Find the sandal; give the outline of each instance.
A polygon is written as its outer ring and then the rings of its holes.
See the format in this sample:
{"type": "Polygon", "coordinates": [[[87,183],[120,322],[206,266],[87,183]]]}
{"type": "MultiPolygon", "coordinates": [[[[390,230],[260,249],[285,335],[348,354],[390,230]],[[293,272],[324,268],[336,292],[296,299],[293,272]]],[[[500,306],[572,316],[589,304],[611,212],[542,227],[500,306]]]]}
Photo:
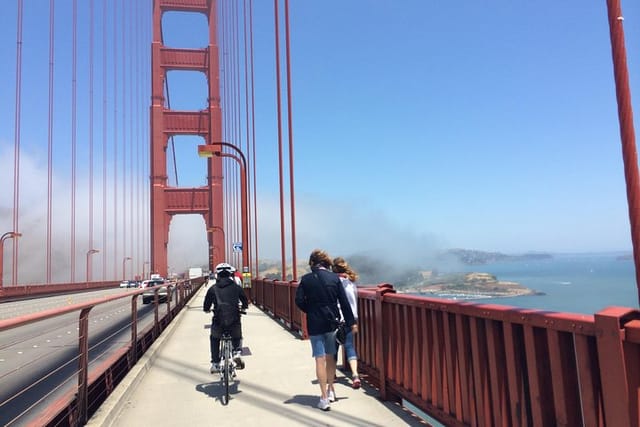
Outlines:
{"type": "Polygon", "coordinates": [[[361,382],[359,378],[360,377],[354,377],[352,383],[352,388],[355,389],[359,389],[361,386],[361,382]]]}

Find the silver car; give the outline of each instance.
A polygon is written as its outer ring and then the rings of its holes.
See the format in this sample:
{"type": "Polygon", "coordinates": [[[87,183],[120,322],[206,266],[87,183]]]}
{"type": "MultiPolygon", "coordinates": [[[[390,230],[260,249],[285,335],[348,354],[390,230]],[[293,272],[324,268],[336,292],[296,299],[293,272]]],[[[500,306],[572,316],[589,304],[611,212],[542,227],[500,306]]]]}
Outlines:
{"type": "MultiPolygon", "coordinates": [[[[166,302],[169,294],[169,286],[163,286],[158,289],[158,303],[166,302]]],[[[150,289],[142,294],[142,300],[143,304],[148,304],[154,301],[155,295],[155,290],[150,289]]],[[[165,284],[165,280],[154,280],[144,280],[141,287],[146,289],[165,284]]]]}

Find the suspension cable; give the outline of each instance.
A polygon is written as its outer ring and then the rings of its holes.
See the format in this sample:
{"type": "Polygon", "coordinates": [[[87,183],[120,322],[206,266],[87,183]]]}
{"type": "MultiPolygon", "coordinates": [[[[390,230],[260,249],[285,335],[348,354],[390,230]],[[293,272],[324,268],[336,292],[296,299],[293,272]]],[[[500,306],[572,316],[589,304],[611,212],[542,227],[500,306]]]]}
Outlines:
{"type": "Polygon", "coordinates": [[[76,234],[76,215],[77,157],[77,0],[73,0],[72,13],[72,95],[71,140],[71,167],[72,171],[71,186],[71,238],[70,281],[75,283],[75,274],[76,234]]]}
{"type": "MultiPolygon", "coordinates": [[[[21,100],[22,78],[22,44],[23,10],[23,1],[19,0],[17,12],[17,33],[16,40],[17,44],[16,55],[16,77],[15,100],[14,143],[14,163],[13,220],[13,232],[19,232],[19,200],[20,178],[20,153],[21,131],[21,100]]],[[[13,247],[12,272],[12,286],[17,285],[18,270],[18,239],[12,239],[13,247]]]]}
{"type": "Polygon", "coordinates": [[[276,81],[277,99],[277,119],[278,143],[279,186],[280,211],[281,247],[281,280],[286,281],[285,235],[284,208],[284,193],[283,170],[282,125],[281,98],[281,83],[280,60],[279,35],[279,23],[278,0],[274,0],[275,30],[276,81]]]}
{"type": "Polygon", "coordinates": [[[53,114],[54,92],[54,45],[55,4],[55,0],[50,0],[49,21],[49,58],[48,117],[48,169],[47,202],[47,225],[46,248],[46,284],[52,283],[52,222],[53,178],[53,114]]]}
{"type": "Polygon", "coordinates": [[[285,24],[286,46],[286,67],[287,89],[288,128],[289,154],[289,171],[290,193],[291,236],[292,248],[292,280],[297,280],[296,236],[295,231],[296,227],[295,216],[294,177],[293,135],[292,118],[292,98],[291,77],[290,54],[289,8],[289,0],[285,0],[285,24]]]}
{"type": "Polygon", "coordinates": [[[253,185],[254,190],[253,194],[254,214],[254,232],[255,242],[254,246],[255,250],[255,277],[259,276],[258,226],[257,215],[257,188],[256,184],[257,180],[256,175],[256,162],[255,133],[255,101],[254,78],[254,58],[253,35],[253,0],[249,0],[249,14],[250,48],[250,54],[251,62],[250,66],[251,78],[251,139],[253,163],[252,161],[253,185]]]}

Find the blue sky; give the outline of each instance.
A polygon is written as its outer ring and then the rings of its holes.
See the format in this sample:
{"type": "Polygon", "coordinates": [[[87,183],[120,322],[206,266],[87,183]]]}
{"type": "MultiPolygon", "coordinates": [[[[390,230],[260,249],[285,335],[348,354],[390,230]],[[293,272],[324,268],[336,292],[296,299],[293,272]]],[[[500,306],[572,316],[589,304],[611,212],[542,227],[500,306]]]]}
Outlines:
{"type": "MultiPolygon", "coordinates": [[[[292,54],[297,198],[332,219],[322,230],[341,229],[341,244],[401,247],[414,251],[425,245],[505,251],[588,251],[630,249],[629,227],[605,2],[434,2],[332,1],[292,6],[292,54]]],[[[640,4],[626,1],[623,6],[632,94],[638,91],[640,63],[640,27],[632,24],[640,19],[640,4]]],[[[639,108],[636,94],[634,104],[636,115],[639,108]]]]}
{"type": "MultiPolygon", "coordinates": [[[[572,252],[630,250],[631,244],[605,1],[461,2],[351,0],[353,1],[290,2],[294,150],[298,257],[305,257],[313,247],[323,247],[336,254],[374,252],[417,258],[434,249],[455,247],[516,253],[531,251],[572,252]]],[[[273,14],[273,2],[254,1],[256,123],[260,246],[264,257],[279,257],[278,185],[273,14]]],[[[25,53],[23,107],[31,113],[23,112],[23,156],[34,163],[34,170],[43,169],[42,138],[46,134],[47,30],[48,15],[25,7],[25,48],[40,52],[37,60],[25,53]]],[[[6,83],[0,94],[0,141],[2,168],[12,167],[13,134],[15,77],[15,5],[9,5],[0,19],[2,53],[9,65],[0,69],[0,79],[6,83]]],[[[622,0],[634,115],[637,128],[640,90],[640,3],[622,0]]],[[[201,46],[206,35],[204,18],[174,14],[166,19],[166,44],[189,47],[201,46]]],[[[203,104],[203,79],[174,74],[170,78],[173,107],[203,104]]],[[[178,157],[181,185],[201,185],[203,165],[193,151],[197,141],[189,140],[178,157]]],[[[59,1],[59,46],[69,41],[68,1],[59,1]]],[[[65,75],[63,63],[69,60],[70,50],[59,47],[60,75],[65,75]]],[[[68,119],[56,123],[57,139],[68,135],[68,119]]],[[[0,195],[3,209],[11,203],[12,195],[6,186],[0,195]]],[[[65,117],[69,100],[59,99],[56,114],[65,117]]],[[[60,168],[69,157],[62,147],[56,154],[60,168]]],[[[79,122],[86,118],[86,99],[81,96],[79,122]]],[[[201,236],[202,227],[183,224],[201,236]]],[[[78,83],[86,85],[87,75],[80,75],[78,83]]],[[[144,113],[139,113],[141,126],[146,125],[144,113]]],[[[143,128],[134,131],[145,137],[143,128]]]]}

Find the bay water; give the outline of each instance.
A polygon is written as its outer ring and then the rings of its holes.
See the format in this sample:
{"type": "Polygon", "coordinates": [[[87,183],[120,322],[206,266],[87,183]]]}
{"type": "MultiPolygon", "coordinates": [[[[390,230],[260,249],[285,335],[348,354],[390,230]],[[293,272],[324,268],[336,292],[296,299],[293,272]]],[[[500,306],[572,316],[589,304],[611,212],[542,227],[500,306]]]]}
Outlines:
{"type": "Polygon", "coordinates": [[[550,311],[586,314],[593,314],[609,306],[619,306],[639,309],[638,289],[635,282],[635,269],[633,260],[628,253],[609,252],[609,253],[552,254],[552,258],[512,261],[462,267],[465,272],[481,272],[493,274],[500,281],[512,281],[545,294],[502,298],[490,298],[470,299],[465,301],[486,304],[496,304],[550,311]]]}

